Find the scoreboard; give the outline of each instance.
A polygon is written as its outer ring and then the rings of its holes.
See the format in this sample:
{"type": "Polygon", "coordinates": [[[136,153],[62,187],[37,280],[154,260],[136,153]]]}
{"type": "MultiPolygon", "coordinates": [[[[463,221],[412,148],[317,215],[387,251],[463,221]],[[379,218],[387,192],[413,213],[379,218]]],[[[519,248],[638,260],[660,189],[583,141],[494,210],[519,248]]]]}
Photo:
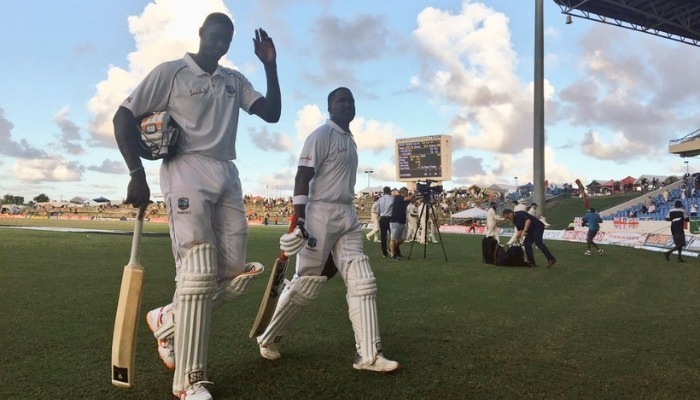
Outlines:
{"type": "Polygon", "coordinates": [[[396,177],[398,181],[417,181],[422,180],[445,181],[451,180],[452,159],[452,143],[451,136],[447,135],[435,135],[429,136],[397,139],[395,151],[396,177]]]}

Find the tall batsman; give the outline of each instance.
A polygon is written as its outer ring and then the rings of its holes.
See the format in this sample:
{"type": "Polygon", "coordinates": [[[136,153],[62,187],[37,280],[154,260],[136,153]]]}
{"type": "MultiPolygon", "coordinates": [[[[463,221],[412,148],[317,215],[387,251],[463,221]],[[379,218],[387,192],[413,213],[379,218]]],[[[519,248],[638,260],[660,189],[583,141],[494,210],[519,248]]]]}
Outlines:
{"type": "Polygon", "coordinates": [[[240,109],[271,123],[278,122],[281,111],[281,98],[276,65],[276,50],[272,40],[263,29],[257,29],[253,41],[255,54],[263,64],[267,79],[267,93],[263,97],[240,72],[220,66],[217,62],[227,53],[235,31],[231,19],[223,13],[211,13],[199,29],[199,49],[197,53],[186,53],[183,58],[158,65],[122,104],[114,117],[115,137],[131,174],[126,202],[138,207],[149,202],[150,191],[139,155],[139,132],[135,117],[150,112],[167,110],[182,129],[181,138],[175,156],[162,163],[160,174],[161,189],[167,205],[170,232],[176,267],[176,289],[172,303],[148,312],[147,321],[158,342],[158,351],[166,366],[175,370],[172,390],[177,398],[192,400],[207,400],[213,398],[203,384],[207,384],[207,353],[212,309],[243,294],[262,269],[259,263],[246,263],[247,224],[238,169],[232,161],[236,158],[235,142],[240,109]]]}
{"type": "Polygon", "coordinates": [[[262,357],[273,361],[281,357],[278,345],[281,338],[302,309],[316,299],[322,287],[330,277],[322,275],[326,260],[331,253],[338,272],[346,284],[349,316],[355,337],[356,349],[353,362],[354,369],[382,372],[389,372],[399,369],[399,364],[383,357],[376,308],[377,284],[368,258],[363,252],[361,225],[352,202],[358,164],[357,150],[349,125],[355,116],[355,102],[350,89],[339,87],[328,94],[329,120],[310,134],[306,140],[299,160],[293,197],[294,211],[299,221],[294,232],[283,235],[280,241],[280,248],[288,255],[298,254],[296,260],[296,272],[290,284],[285,287],[271,321],[267,328],[257,339],[262,357]]]}

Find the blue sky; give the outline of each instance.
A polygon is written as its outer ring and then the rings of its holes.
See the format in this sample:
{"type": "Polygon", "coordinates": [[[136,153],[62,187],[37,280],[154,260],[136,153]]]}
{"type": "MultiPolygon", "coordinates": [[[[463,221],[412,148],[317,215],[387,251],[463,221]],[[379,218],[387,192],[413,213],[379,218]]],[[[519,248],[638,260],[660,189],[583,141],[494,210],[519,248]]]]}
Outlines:
{"type": "MultiPolygon", "coordinates": [[[[290,195],[299,152],[305,136],[326,119],[326,93],[338,86],[350,86],[356,97],[357,117],[351,126],[360,150],[356,190],[366,187],[370,168],[369,184],[397,186],[393,152],[396,138],[444,134],[453,135],[453,177],[444,186],[480,185],[525,183],[532,180],[532,108],[534,1],[405,0],[400,2],[304,0],[278,0],[243,2],[212,0],[172,0],[113,2],[79,0],[43,2],[11,2],[2,5],[3,23],[0,27],[3,72],[0,76],[0,192],[24,197],[27,202],[42,192],[55,200],[104,196],[118,202],[124,198],[129,175],[113,139],[111,119],[121,101],[156,63],[181,57],[187,51],[197,51],[197,30],[206,14],[220,10],[232,16],[237,31],[223,64],[242,70],[261,93],[265,91],[264,70],[253,52],[254,28],[265,28],[276,43],[284,112],[278,124],[268,124],[253,116],[242,115],[238,132],[238,160],[244,193],[267,196],[290,195]]],[[[700,128],[700,115],[695,110],[698,100],[700,48],[641,33],[578,19],[568,26],[554,1],[545,0],[546,180],[570,184],[576,179],[621,179],[627,176],[680,174],[700,167],[697,160],[668,155],[668,142],[700,128]]],[[[158,162],[145,162],[153,194],[159,193],[158,162]]]]}

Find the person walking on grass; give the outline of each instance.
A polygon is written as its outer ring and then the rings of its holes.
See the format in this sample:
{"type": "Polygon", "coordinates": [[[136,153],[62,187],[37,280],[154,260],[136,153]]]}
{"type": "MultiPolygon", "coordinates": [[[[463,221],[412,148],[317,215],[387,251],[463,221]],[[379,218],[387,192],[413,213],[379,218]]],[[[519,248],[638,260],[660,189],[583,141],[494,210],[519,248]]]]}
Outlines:
{"type": "Polygon", "coordinates": [[[683,203],[678,199],[674,204],[674,208],[669,210],[665,218],[667,221],[671,221],[671,231],[675,247],[663,253],[667,261],[670,261],[670,256],[674,251],[678,251],[678,262],[682,262],[686,261],[682,257],[682,248],[686,245],[686,241],[684,229],[685,223],[689,221],[689,217],[683,207],[683,203]]]}
{"type": "Polygon", "coordinates": [[[585,225],[588,226],[587,241],[587,249],[583,255],[591,255],[591,247],[593,247],[597,250],[598,254],[603,254],[603,249],[600,248],[594,241],[595,236],[598,234],[600,227],[600,223],[604,222],[594,208],[590,208],[588,212],[582,218],[585,225]]]}
{"type": "Polygon", "coordinates": [[[355,101],[351,91],[343,86],[330,92],[327,99],[329,119],[308,136],[303,146],[295,179],[293,203],[297,225],[294,231],[281,236],[280,247],[288,257],[297,253],[295,273],[290,283],[286,285],[280,297],[271,320],[265,331],[256,338],[261,356],[269,361],[282,358],[279,347],[280,342],[291,323],[296,319],[302,310],[317,298],[321,289],[333,274],[323,272],[326,261],[331,254],[338,273],[345,283],[347,307],[355,341],[355,352],[352,365],[354,369],[378,372],[391,372],[399,369],[399,363],[384,357],[382,350],[377,311],[377,283],[368,257],[364,254],[361,226],[357,213],[353,207],[354,191],[358,162],[357,147],[349,126],[355,115],[355,101]]]}
{"type": "Polygon", "coordinates": [[[174,370],[172,392],[178,399],[197,400],[211,400],[207,370],[211,315],[212,310],[229,301],[241,296],[263,269],[261,263],[246,263],[246,246],[248,231],[239,171],[232,160],[236,159],[236,139],[240,109],[269,123],[278,122],[281,112],[281,98],[277,72],[276,50],[272,40],[262,28],[255,31],[254,52],[263,65],[267,79],[267,93],[263,97],[239,71],[220,66],[218,61],[228,52],[235,28],[229,16],[222,13],[212,13],[207,16],[199,30],[199,49],[197,53],[186,53],[182,58],[157,65],[124,101],[113,118],[117,144],[130,172],[131,179],[128,185],[125,203],[140,207],[148,205],[150,192],[142,162],[139,139],[141,135],[136,117],[159,111],[167,111],[181,127],[181,138],[175,155],[163,161],[160,171],[160,183],[167,207],[175,269],[176,288],[171,303],[147,313],[147,322],[157,340],[159,355],[167,367],[174,370]]]}

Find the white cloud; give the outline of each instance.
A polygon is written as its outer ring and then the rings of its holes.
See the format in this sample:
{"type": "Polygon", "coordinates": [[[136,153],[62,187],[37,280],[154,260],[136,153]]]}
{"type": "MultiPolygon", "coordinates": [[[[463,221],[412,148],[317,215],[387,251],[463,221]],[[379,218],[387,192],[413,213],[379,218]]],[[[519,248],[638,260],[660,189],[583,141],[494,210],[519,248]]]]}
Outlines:
{"type": "Polygon", "coordinates": [[[319,107],[315,105],[306,105],[297,112],[297,118],[295,122],[295,127],[297,134],[297,139],[302,142],[308,137],[308,135],[325,122],[327,118],[324,113],[322,113],[319,107]]]}
{"type": "Polygon", "coordinates": [[[531,144],[532,124],[524,124],[526,120],[531,121],[532,96],[527,83],[521,83],[516,75],[517,57],[510,40],[509,20],[506,16],[481,3],[463,2],[459,14],[428,7],[417,16],[418,27],[413,33],[420,50],[425,56],[421,76],[412,78],[411,85],[419,85],[433,98],[453,106],[456,111],[451,123],[451,133],[455,138],[455,146],[513,152],[531,144]]]}
{"type": "Polygon", "coordinates": [[[78,181],[82,179],[82,174],[85,168],[77,162],[73,161],[68,161],[63,158],[55,155],[54,157],[45,159],[20,159],[13,165],[12,170],[16,178],[23,181],[37,182],[48,181],[78,181]]]}

